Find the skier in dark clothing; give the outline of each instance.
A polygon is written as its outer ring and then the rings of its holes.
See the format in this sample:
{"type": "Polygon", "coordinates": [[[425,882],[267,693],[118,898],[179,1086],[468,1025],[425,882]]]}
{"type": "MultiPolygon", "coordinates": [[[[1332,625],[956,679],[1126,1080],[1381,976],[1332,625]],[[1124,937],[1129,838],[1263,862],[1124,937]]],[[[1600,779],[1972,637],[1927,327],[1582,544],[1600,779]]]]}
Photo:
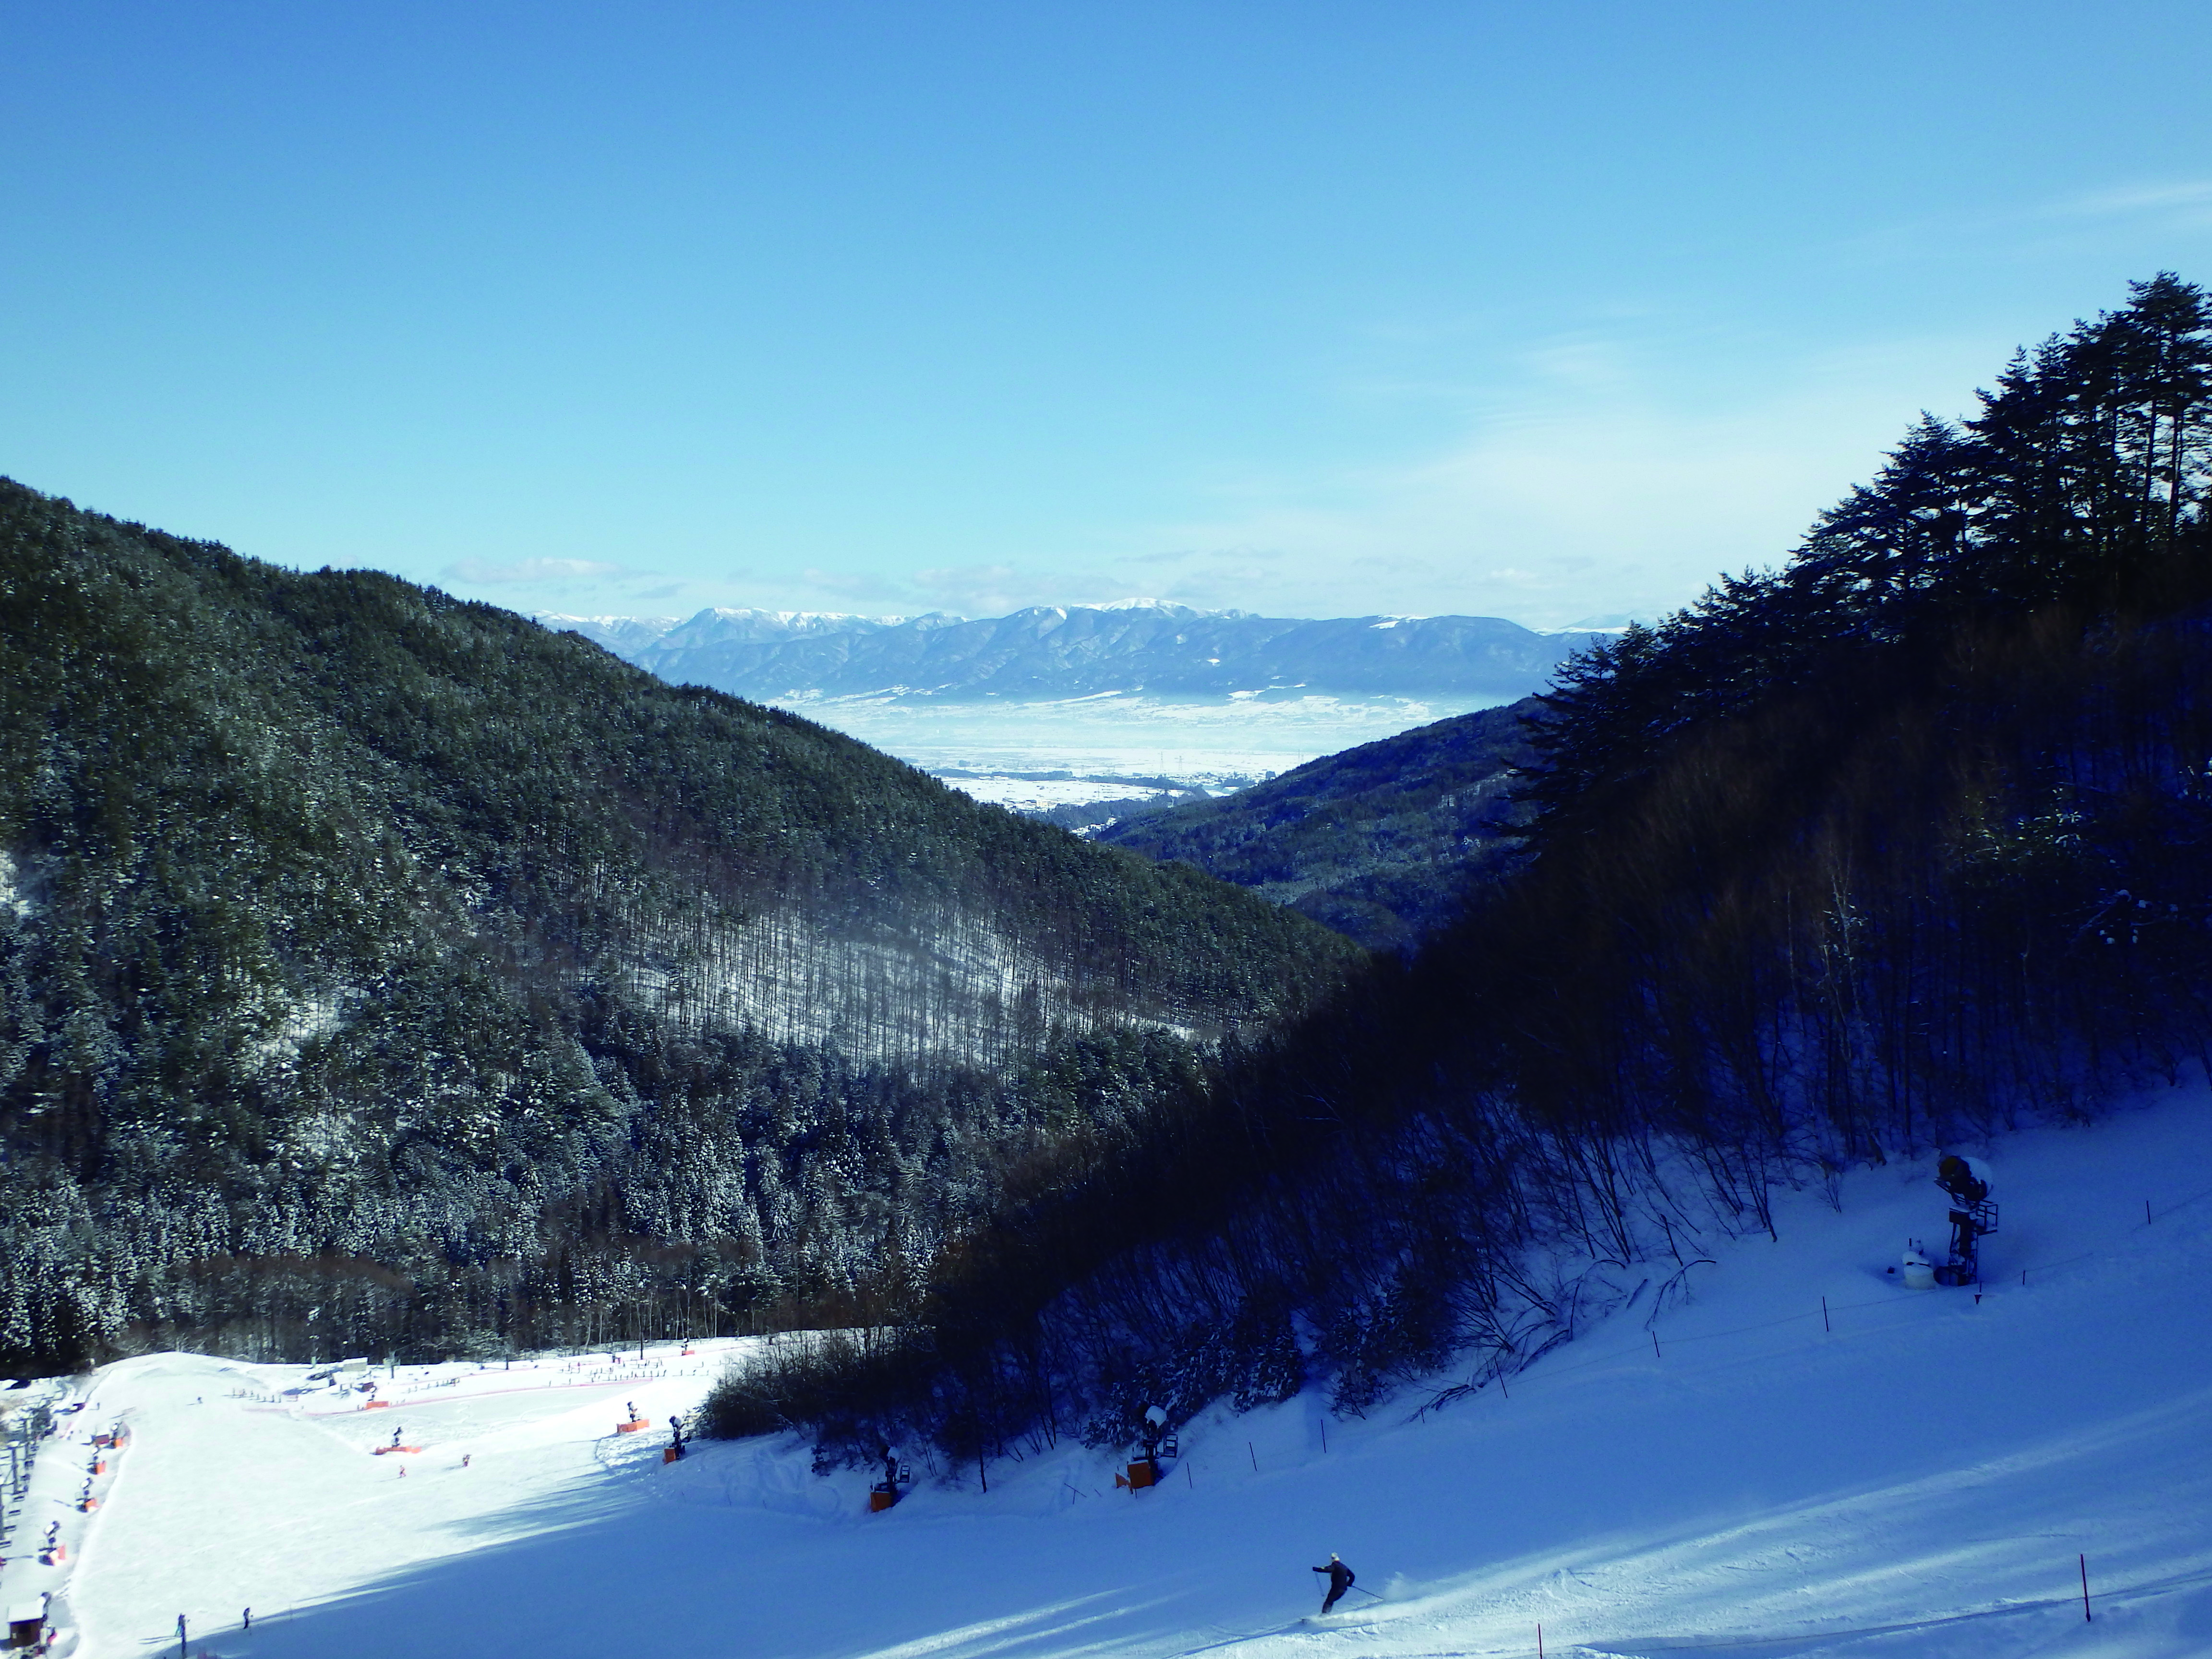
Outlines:
{"type": "Polygon", "coordinates": [[[1327,1614],[1355,1582],[1355,1574],[1333,1552],[1329,1562],[1326,1566],[1316,1566],[1311,1571],[1328,1575],[1329,1588],[1322,1609],[1323,1614],[1327,1614]]]}

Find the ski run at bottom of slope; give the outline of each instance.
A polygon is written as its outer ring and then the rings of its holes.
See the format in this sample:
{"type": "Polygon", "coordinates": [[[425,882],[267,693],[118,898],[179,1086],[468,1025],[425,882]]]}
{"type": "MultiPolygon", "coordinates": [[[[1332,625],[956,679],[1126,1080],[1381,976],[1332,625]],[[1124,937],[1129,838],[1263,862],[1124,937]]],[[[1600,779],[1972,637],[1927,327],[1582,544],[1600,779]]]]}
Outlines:
{"type": "Polygon", "coordinates": [[[902,1447],[918,1477],[887,1512],[870,1512],[871,1468],[817,1475],[797,1439],[699,1443],[667,1462],[668,1418],[690,1411],[752,1338],[501,1364],[378,1368],[380,1407],[307,1380],[308,1369],[156,1353],[80,1378],[15,1517],[0,1597],[12,1610],[51,1592],[57,1656],[131,1659],[175,1652],[181,1615],[193,1659],[473,1659],[741,1655],[802,1659],[1088,1659],[1093,1655],[1451,1659],[1533,1655],[1656,1655],[2197,1656],[2212,1651],[2212,1095],[2186,1087],[2080,1127],[2030,1128],[1979,1146],[2004,1200],[2004,1231],[1983,1244],[1984,1289],[1907,1290],[1891,1272],[1906,1240],[1942,1232],[1932,1156],[1847,1173],[1832,1193],[1777,1194],[1774,1237],[1708,1241],[1686,1302],[1601,1320],[1510,1380],[1415,1417],[1450,1375],[1359,1419],[1331,1416],[1318,1390],[1242,1417],[1215,1410],[1176,1427],[1179,1455],[1155,1486],[1117,1491],[1114,1451],[1024,1443],[978,1472],[902,1447]],[[1335,1551],[1376,1598],[1321,1619],[1314,1566],[1335,1551]],[[93,1436],[128,1435],[88,1478],[93,1436]],[[52,1525],[69,1547],[53,1564],[35,1547],[52,1525]]]}

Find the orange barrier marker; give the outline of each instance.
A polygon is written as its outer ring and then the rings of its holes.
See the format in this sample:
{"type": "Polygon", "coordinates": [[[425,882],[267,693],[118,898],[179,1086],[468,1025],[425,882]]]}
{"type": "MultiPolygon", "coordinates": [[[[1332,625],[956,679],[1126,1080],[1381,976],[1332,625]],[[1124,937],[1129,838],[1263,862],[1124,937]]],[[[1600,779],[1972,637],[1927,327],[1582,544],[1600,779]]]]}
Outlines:
{"type": "Polygon", "coordinates": [[[381,1455],[392,1453],[419,1454],[423,1449],[418,1445],[386,1445],[372,1449],[372,1455],[381,1455]]]}
{"type": "Polygon", "coordinates": [[[650,1419],[639,1418],[627,1421],[617,1423],[616,1433],[631,1433],[643,1430],[650,1426],[650,1419]]]}

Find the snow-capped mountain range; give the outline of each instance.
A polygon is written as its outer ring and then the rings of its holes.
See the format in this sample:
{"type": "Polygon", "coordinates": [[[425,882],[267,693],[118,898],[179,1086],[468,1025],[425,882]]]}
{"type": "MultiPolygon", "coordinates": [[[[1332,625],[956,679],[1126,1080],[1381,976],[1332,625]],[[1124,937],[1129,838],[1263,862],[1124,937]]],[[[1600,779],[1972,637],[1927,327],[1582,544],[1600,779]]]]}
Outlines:
{"type": "Polygon", "coordinates": [[[1143,600],[1084,606],[1038,606],[996,618],[969,619],[941,612],[901,617],[737,609],[708,609],[687,619],[538,615],[547,627],[576,631],[669,682],[698,684],[762,701],[865,696],[907,700],[1038,700],[1123,693],[1202,700],[1273,692],[1510,701],[1541,687],[1559,663],[1594,636],[1587,631],[1540,634],[1502,619],[1476,617],[1284,618],[1143,600]]]}

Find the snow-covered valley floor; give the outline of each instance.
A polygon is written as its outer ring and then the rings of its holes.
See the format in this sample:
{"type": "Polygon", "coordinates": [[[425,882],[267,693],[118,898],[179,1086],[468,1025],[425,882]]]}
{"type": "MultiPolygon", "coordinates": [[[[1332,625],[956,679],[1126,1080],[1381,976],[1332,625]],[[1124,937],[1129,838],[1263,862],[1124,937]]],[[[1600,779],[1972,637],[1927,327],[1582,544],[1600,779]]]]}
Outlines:
{"type": "Polygon", "coordinates": [[[1493,697],[1343,696],[1279,690],[1212,698],[1167,698],[1128,692],[1036,700],[990,699],[969,702],[879,696],[781,700],[777,705],[884,750],[979,799],[1025,812],[1184,788],[1221,793],[1267,779],[1315,759],[1501,701],[1493,697]]]}
{"type": "Polygon", "coordinates": [[[656,1346],[660,1376],[562,1359],[529,1371],[401,1367],[389,1409],[361,1410],[328,1392],[276,1403],[306,1370],[164,1354],[112,1365],[76,1389],[88,1402],[46,1447],[0,1589],[0,1601],[61,1589],[62,1651],[100,1659],[173,1653],[181,1613],[195,1653],[238,1659],[550,1659],[612,1655],[1052,1659],[1103,1654],[1259,1659],[1462,1659],[1546,1655],[1950,1656],[2212,1654],[2212,1097],[2195,1088],[2083,1127],[2033,1129],[1988,1146],[2004,1225],[1984,1247],[1986,1290],[1908,1291],[1887,1273],[1907,1238],[1943,1232],[1931,1158],[1846,1176],[1837,1209],[1812,1192],[1778,1203],[1778,1235],[1721,1243],[1691,1276],[1694,1297],[1645,1324],[1648,1296],[1509,1383],[1413,1422],[1418,1395],[1354,1421],[1329,1418],[1314,1394],[1255,1415],[1189,1424],[1163,1487],[1116,1492],[1109,1458],[1069,1446],[991,1467],[989,1492],[920,1480],[890,1513],[866,1513],[865,1473],[815,1477],[792,1443],[703,1444],[664,1465],[665,1430],[613,1434],[627,1401],[659,1424],[702,1395],[730,1344],[686,1359],[656,1346]],[[1315,1621],[1318,1564],[1334,1549],[1359,1572],[1359,1586],[1330,1621],[1315,1621]],[[75,1509],[93,1431],[129,1427],[88,1515],[75,1509]],[[41,1567],[24,1547],[59,1519],[71,1559],[41,1567]],[[398,1427],[419,1452],[371,1455],[398,1427]],[[2094,1621],[2084,1621],[2078,1559],[2086,1556],[2094,1621]]]}

